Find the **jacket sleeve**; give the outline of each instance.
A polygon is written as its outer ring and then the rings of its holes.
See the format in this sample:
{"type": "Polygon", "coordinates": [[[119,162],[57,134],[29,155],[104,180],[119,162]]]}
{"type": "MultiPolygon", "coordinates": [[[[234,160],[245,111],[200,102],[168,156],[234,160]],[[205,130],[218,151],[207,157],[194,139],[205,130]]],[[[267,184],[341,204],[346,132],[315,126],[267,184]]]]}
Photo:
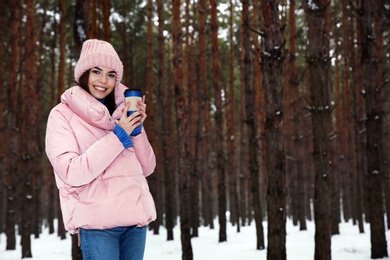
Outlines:
{"type": "Polygon", "coordinates": [[[132,137],[133,142],[134,144],[133,148],[142,168],[144,176],[146,177],[152,174],[153,173],[156,166],[156,158],[152,147],[148,139],[148,138],[144,128],[141,133],[139,135],[132,137]]]}
{"type": "Polygon", "coordinates": [[[96,142],[89,148],[84,153],[80,154],[79,146],[68,121],[60,111],[53,109],[49,115],[47,124],[45,146],[47,156],[53,167],[54,171],[62,181],[71,186],[81,186],[90,183],[104,171],[124,149],[123,145],[115,134],[111,132],[96,142]]]}

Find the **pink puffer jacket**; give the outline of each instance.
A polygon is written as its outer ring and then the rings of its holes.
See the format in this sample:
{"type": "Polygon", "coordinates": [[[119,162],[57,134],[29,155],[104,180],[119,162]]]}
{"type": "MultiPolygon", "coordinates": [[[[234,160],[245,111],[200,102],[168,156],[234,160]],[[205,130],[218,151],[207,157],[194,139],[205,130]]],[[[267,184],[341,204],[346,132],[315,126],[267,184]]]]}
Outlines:
{"type": "Polygon", "coordinates": [[[76,86],[65,91],[61,98],[61,103],[51,110],[48,120],[46,134],[46,153],[54,169],[56,182],[59,192],[61,206],[65,227],[70,233],[75,233],[79,227],[89,229],[102,229],[120,226],[145,225],[156,219],[155,205],[145,178],[154,171],[156,164],[155,155],[144,130],[137,136],[131,138],[135,146],[125,149],[113,130],[122,113],[124,105],[124,97],[123,93],[126,87],[121,84],[115,88],[115,97],[118,107],[111,117],[106,107],[80,87],[76,86]]]}

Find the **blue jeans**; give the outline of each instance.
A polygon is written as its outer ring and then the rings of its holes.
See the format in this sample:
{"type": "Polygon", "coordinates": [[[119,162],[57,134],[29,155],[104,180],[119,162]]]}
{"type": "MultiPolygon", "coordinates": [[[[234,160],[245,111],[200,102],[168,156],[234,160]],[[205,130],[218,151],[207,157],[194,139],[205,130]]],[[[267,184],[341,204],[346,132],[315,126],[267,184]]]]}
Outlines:
{"type": "Polygon", "coordinates": [[[83,256],[83,260],[143,260],[146,238],[146,227],[140,227],[132,226],[130,227],[119,227],[108,229],[99,230],[97,229],[85,229],[79,228],[80,236],[81,248],[83,256]]]}

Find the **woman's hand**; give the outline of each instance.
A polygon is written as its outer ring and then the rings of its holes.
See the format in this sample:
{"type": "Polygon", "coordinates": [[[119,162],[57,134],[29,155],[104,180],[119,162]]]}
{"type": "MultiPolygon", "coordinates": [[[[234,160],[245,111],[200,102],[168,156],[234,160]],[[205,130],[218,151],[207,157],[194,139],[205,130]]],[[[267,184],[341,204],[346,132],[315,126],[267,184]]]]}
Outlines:
{"type": "Polygon", "coordinates": [[[122,111],[122,115],[119,121],[118,125],[122,127],[126,132],[129,136],[133,131],[133,130],[144,122],[147,116],[146,113],[145,95],[144,97],[143,95],[142,100],[138,100],[136,106],[139,110],[133,113],[129,116],[127,116],[127,112],[129,108],[130,104],[130,101],[128,101],[122,111]]]}
{"type": "Polygon", "coordinates": [[[136,106],[139,110],[141,117],[140,115],[141,119],[141,125],[145,120],[147,116],[146,111],[145,95],[143,95],[142,100],[138,100],[136,106]]]}

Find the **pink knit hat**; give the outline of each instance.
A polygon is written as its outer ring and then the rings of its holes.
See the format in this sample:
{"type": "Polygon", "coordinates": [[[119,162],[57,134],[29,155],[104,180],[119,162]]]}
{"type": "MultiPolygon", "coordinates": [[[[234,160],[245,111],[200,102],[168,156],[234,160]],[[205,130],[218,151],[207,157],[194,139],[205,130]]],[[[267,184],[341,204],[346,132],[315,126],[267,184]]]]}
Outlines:
{"type": "Polygon", "coordinates": [[[95,39],[91,39],[84,42],[82,48],[79,59],[75,67],[74,74],[76,82],[79,82],[80,77],[88,70],[94,67],[104,67],[112,69],[116,72],[116,86],[121,81],[123,74],[123,65],[117,53],[111,44],[105,41],[95,39]]]}

